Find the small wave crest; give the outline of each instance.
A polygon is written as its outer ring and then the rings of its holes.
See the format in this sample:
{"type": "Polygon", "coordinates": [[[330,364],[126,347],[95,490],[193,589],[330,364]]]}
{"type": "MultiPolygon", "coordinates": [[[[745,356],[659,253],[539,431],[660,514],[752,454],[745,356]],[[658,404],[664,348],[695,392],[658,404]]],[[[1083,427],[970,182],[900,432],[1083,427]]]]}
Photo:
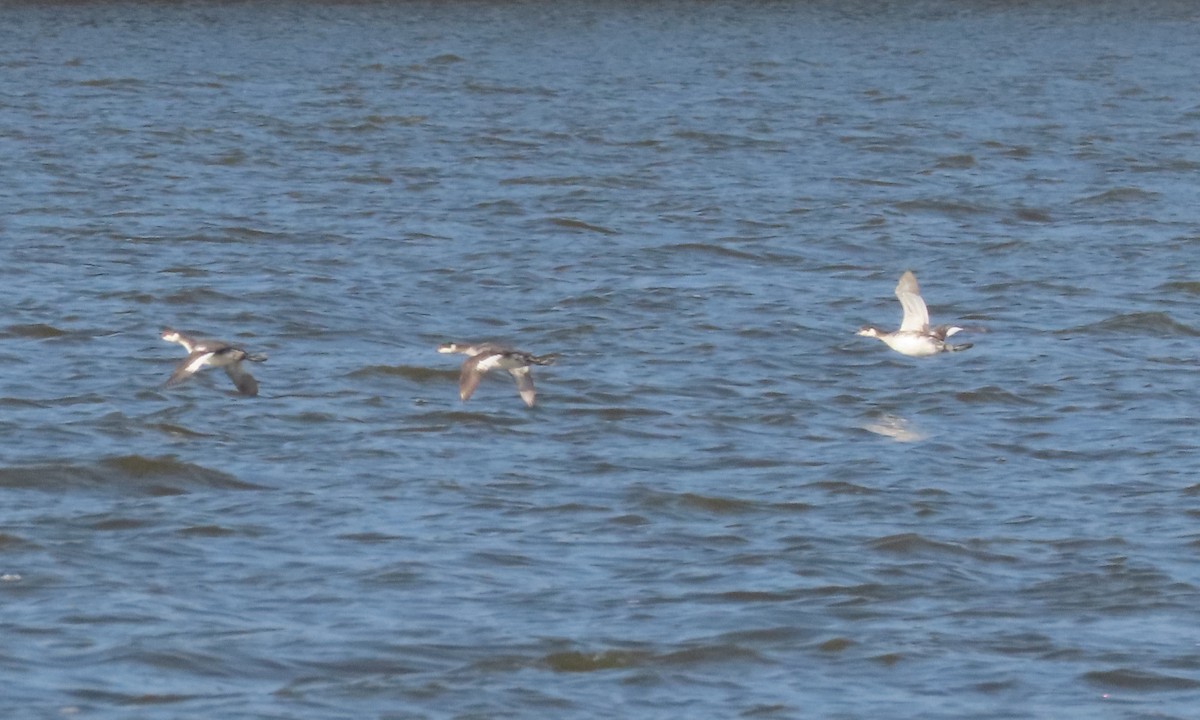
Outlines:
{"type": "Polygon", "coordinates": [[[550,223],[558,227],[570,230],[575,230],[584,231],[607,235],[616,235],[617,231],[607,227],[591,224],[574,218],[564,217],[554,217],[549,219],[550,223]]]}
{"type": "Polygon", "coordinates": [[[1133,187],[1121,187],[1077,199],[1073,203],[1087,205],[1103,205],[1133,202],[1144,202],[1155,200],[1159,197],[1159,193],[1147,191],[1133,187]]]}
{"type": "Polygon", "coordinates": [[[11,325],[6,328],[6,335],[10,337],[16,337],[34,339],[42,339],[62,337],[68,334],[67,332],[51,325],[39,323],[21,324],[11,325]]]}
{"type": "Polygon", "coordinates": [[[377,377],[399,377],[422,383],[434,380],[444,380],[448,378],[456,378],[460,371],[456,368],[452,370],[436,369],[426,367],[401,365],[397,366],[383,365],[368,365],[349,373],[348,378],[359,379],[377,377]]]}
{"type": "Polygon", "coordinates": [[[260,490],[264,487],[242,481],[229,474],[169,457],[145,457],[138,454],[105,459],[88,465],[60,464],[0,468],[0,488],[23,488],[56,491],[83,489],[103,489],[134,492],[151,495],[177,495],[199,490],[260,490]]]}
{"type": "Polygon", "coordinates": [[[1057,331],[1061,335],[1119,335],[1124,334],[1162,337],[1167,336],[1180,336],[1193,337],[1200,336],[1200,330],[1174,320],[1167,312],[1138,312],[1118,314],[1099,322],[1057,331]]]}
{"type": "Polygon", "coordinates": [[[1138,670],[1126,669],[1125,668],[1106,671],[1094,671],[1083,674],[1084,679],[1092,684],[1104,687],[1148,691],[1168,691],[1191,690],[1200,688],[1200,681],[1186,677],[1165,675],[1138,670]]]}

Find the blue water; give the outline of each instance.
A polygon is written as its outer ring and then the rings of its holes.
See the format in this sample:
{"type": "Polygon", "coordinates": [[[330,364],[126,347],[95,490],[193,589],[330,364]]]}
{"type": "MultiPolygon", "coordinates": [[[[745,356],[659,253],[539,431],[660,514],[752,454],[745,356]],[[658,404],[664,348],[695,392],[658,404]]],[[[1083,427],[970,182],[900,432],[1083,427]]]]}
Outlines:
{"type": "Polygon", "coordinates": [[[0,410],[0,669],[7,717],[417,718],[448,717],[1192,718],[1200,700],[1200,489],[1196,446],[1200,131],[1198,10],[1188,3],[927,3],[688,3],[16,4],[3,9],[0,194],[0,410]],[[910,360],[853,333],[861,324],[898,325],[895,281],[906,268],[917,272],[934,321],[962,324],[970,351],[910,360]],[[468,404],[457,399],[458,357],[434,352],[441,341],[487,339],[562,357],[534,370],[539,404],[526,409],[508,377],[487,377],[468,404]],[[158,339],[165,324],[271,356],[253,368],[261,394],[241,397],[218,369],[163,388],[183,351],[158,339]]]}

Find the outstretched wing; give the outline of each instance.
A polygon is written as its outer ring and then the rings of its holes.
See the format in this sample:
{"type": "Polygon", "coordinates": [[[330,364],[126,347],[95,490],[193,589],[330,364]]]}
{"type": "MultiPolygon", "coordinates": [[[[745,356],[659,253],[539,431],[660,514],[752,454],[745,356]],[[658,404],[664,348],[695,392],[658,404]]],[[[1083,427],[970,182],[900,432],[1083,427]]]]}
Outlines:
{"type": "Polygon", "coordinates": [[[477,388],[482,377],[486,370],[480,368],[481,355],[477,355],[466,358],[463,363],[461,368],[459,382],[460,399],[464,402],[468,400],[477,388]]]}
{"type": "Polygon", "coordinates": [[[225,371],[240,392],[246,395],[256,396],[258,392],[258,385],[255,379],[247,372],[242,367],[241,362],[235,362],[224,366],[225,371]]]}
{"type": "Polygon", "coordinates": [[[915,276],[911,271],[907,271],[901,276],[894,293],[901,303],[903,310],[903,315],[900,332],[922,332],[926,330],[929,322],[928,311],[925,303],[920,294],[920,290],[915,276]]]}
{"type": "Polygon", "coordinates": [[[166,383],[168,386],[180,383],[190,377],[207,364],[212,357],[214,353],[206,351],[197,351],[191,353],[182,361],[177,365],[173,373],[166,383]]]}
{"type": "Polygon", "coordinates": [[[533,407],[535,403],[536,392],[529,367],[521,367],[508,370],[515,380],[520,395],[527,406],[533,407]]]}

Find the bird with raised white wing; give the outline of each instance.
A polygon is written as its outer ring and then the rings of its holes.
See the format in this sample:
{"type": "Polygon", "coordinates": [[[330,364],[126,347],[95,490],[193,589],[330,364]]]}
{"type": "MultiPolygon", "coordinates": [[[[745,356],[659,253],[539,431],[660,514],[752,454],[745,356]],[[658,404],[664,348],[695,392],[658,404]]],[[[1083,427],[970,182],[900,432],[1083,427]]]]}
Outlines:
{"type": "Polygon", "coordinates": [[[930,328],[928,311],[914,273],[908,270],[901,276],[894,293],[902,305],[903,315],[900,328],[890,333],[874,326],[865,326],[858,330],[857,335],[876,338],[882,341],[895,351],[908,356],[921,357],[933,355],[943,352],[961,351],[970,348],[972,344],[951,345],[945,341],[963,328],[952,325],[941,325],[930,328]]]}

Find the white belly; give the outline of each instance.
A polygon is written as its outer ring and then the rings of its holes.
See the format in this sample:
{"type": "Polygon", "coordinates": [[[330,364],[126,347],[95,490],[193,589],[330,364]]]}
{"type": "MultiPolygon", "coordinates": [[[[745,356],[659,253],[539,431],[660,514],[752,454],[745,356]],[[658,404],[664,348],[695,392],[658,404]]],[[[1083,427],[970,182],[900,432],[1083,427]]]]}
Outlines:
{"type": "Polygon", "coordinates": [[[919,357],[937,354],[943,350],[944,344],[920,333],[899,333],[883,340],[894,350],[908,356],[919,357]]]}

